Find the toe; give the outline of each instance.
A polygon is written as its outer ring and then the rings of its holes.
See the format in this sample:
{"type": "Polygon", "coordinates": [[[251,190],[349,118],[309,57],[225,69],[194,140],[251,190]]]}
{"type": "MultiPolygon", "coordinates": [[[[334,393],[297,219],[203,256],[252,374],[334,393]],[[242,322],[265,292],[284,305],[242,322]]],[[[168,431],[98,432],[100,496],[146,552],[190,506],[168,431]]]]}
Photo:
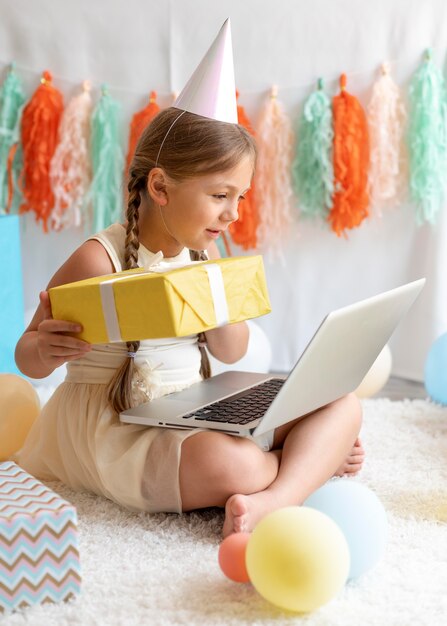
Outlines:
{"type": "Polygon", "coordinates": [[[362,464],[364,461],[364,455],[351,455],[353,456],[349,457],[348,464],[362,464]]]}
{"type": "Polygon", "coordinates": [[[354,444],[353,449],[354,450],[359,450],[364,451],[363,445],[360,439],[357,439],[354,444]]]}
{"type": "Polygon", "coordinates": [[[242,495],[234,495],[230,500],[229,505],[231,512],[234,517],[238,517],[242,516],[247,513],[248,508],[245,497],[242,495]]]}
{"type": "Polygon", "coordinates": [[[351,474],[355,474],[359,472],[362,468],[362,464],[360,463],[355,463],[351,464],[348,464],[346,468],[345,473],[351,474]]]}

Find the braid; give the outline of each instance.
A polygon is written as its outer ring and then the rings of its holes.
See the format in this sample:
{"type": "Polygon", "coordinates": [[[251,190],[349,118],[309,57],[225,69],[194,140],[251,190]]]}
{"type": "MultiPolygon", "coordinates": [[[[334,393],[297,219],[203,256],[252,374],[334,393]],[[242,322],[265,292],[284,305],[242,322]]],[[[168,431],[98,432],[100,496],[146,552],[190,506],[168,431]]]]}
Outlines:
{"type": "Polygon", "coordinates": [[[124,269],[135,269],[138,265],[139,233],[138,219],[139,217],[139,208],[141,201],[140,191],[141,187],[141,182],[137,176],[131,176],[128,185],[128,190],[129,194],[128,199],[127,216],[127,224],[125,244],[124,265],[124,269]]]}
{"type": "MultiPolygon", "coordinates": [[[[123,270],[138,268],[139,230],[138,222],[139,216],[139,208],[141,201],[140,191],[144,184],[145,179],[131,174],[128,185],[128,203],[126,215],[127,219],[127,225],[125,242],[124,263],[123,270]]],[[[134,357],[128,356],[124,361],[109,385],[108,398],[114,410],[118,413],[131,407],[132,405],[132,383],[135,367],[134,357]]],[[[139,350],[140,341],[127,342],[127,352],[135,353],[139,350]]]]}
{"type": "MultiPolygon", "coordinates": [[[[204,345],[199,345],[199,348],[201,356],[201,362],[200,373],[203,379],[211,378],[211,367],[209,359],[208,354],[204,345]]],[[[192,261],[204,261],[209,260],[204,252],[205,251],[200,251],[190,250],[190,257],[192,261]]],[[[206,338],[204,332],[198,334],[198,340],[199,344],[206,344],[206,338]]]]}

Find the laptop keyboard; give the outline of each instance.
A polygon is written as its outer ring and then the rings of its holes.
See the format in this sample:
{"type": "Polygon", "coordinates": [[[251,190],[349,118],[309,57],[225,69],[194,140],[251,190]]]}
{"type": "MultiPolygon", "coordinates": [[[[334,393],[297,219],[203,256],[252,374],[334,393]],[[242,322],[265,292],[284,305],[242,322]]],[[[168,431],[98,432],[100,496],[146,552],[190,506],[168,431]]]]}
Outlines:
{"type": "Polygon", "coordinates": [[[285,380],[277,378],[273,378],[225,399],[215,402],[193,412],[183,416],[184,419],[191,418],[211,422],[238,424],[244,425],[256,420],[263,416],[273,401],[285,380]]]}

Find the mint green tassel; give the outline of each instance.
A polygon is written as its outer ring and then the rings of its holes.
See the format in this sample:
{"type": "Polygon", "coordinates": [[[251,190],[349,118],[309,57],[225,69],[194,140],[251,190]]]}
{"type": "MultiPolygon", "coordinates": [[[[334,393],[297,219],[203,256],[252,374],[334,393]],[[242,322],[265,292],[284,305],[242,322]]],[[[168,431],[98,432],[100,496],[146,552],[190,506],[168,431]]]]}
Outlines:
{"type": "Polygon", "coordinates": [[[17,143],[17,149],[12,162],[11,174],[12,178],[11,182],[12,184],[12,197],[9,209],[9,213],[13,214],[17,214],[23,201],[23,195],[19,183],[19,178],[23,168],[23,154],[22,145],[20,139],[20,128],[22,113],[26,103],[22,105],[19,111],[17,123],[12,135],[13,139],[13,145],[17,143]]]}
{"type": "Polygon", "coordinates": [[[120,139],[119,122],[120,104],[112,99],[105,85],[102,85],[102,95],[92,114],[91,129],[91,144],[93,177],[87,199],[92,204],[93,212],[93,231],[97,232],[122,219],[123,198],[122,187],[124,164],[124,157],[120,139]]]}
{"type": "Polygon", "coordinates": [[[425,52],[425,60],[423,64],[415,73],[411,81],[409,93],[409,116],[408,139],[410,175],[410,195],[416,206],[416,220],[419,225],[425,222],[435,223],[437,214],[443,203],[445,195],[445,183],[447,171],[447,142],[446,129],[447,117],[446,90],[444,80],[441,72],[432,60],[431,49],[425,52]]]}
{"type": "MultiPolygon", "coordinates": [[[[0,89],[0,215],[6,212],[8,197],[8,188],[7,169],[8,157],[12,146],[19,142],[21,114],[24,106],[25,98],[21,82],[14,70],[14,64],[11,64],[10,69],[0,89]]],[[[21,149],[17,149],[14,160],[12,171],[14,193],[10,210],[13,213],[17,212],[18,207],[21,202],[21,195],[18,189],[17,184],[18,175],[21,170],[21,149]]]]}
{"type": "Polygon", "coordinates": [[[332,197],[334,189],[334,182],[332,152],[333,133],[331,100],[323,90],[323,84],[320,78],[318,84],[318,90],[311,94],[305,102],[303,112],[299,121],[297,132],[297,144],[295,158],[292,165],[292,177],[293,187],[298,199],[302,216],[326,218],[332,205],[332,197]]]}

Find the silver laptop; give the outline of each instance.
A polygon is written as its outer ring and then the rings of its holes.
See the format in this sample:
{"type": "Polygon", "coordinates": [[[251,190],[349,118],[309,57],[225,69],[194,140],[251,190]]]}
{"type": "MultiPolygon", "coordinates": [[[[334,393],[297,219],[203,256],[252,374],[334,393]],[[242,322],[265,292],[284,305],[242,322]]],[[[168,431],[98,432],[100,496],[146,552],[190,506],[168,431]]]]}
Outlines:
{"type": "Polygon", "coordinates": [[[267,374],[233,371],[228,371],[197,383],[183,391],[174,393],[122,412],[120,418],[122,422],[162,427],[191,429],[200,428],[223,431],[230,434],[248,437],[257,437],[323,406],[356,389],[389,339],[399,322],[407,312],[424,286],[424,278],[331,312],[324,319],[287,378],[276,378],[267,374]]]}

